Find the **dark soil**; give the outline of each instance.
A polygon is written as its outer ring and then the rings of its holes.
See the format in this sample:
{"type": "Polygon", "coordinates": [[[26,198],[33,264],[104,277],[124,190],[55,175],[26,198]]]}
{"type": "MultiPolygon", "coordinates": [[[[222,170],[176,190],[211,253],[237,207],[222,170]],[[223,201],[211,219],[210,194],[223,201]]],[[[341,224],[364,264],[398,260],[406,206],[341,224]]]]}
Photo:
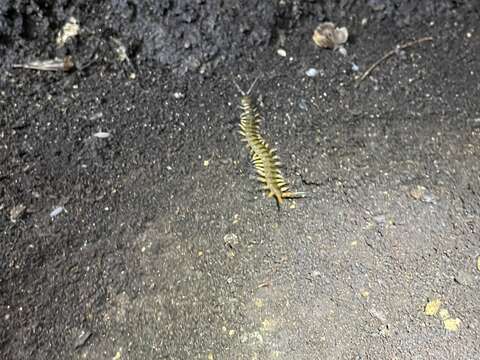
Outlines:
{"type": "Polygon", "coordinates": [[[0,82],[0,352],[2,359],[423,359],[480,359],[480,271],[476,265],[480,250],[480,140],[479,11],[477,1],[370,1],[365,2],[255,1],[230,3],[219,1],[106,2],[28,1],[0,1],[0,82]],[[246,89],[259,76],[253,95],[264,118],[262,130],[267,141],[277,148],[293,190],[307,192],[306,198],[286,202],[281,208],[260,193],[247,152],[238,136],[239,98],[233,79],[246,89]],[[310,39],[316,24],[327,19],[349,28],[348,55],[317,48],[310,39]],[[12,69],[12,64],[67,55],[74,57],[78,69],[69,73],[12,69]],[[357,88],[354,78],[398,44],[429,35],[434,40],[405,49],[379,65],[357,88]],[[431,299],[439,299],[452,318],[461,319],[457,331],[447,331],[438,316],[425,316],[424,307],[431,299]],[[70,15],[78,18],[82,32],[60,49],[55,46],[56,35],[70,15]],[[319,76],[309,79],[304,71],[312,67],[319,70],[319,76]],[[124,45],[128,59],[118,60],[119,43],[124,45]],[[111,133],[107,139],[94,136],[99,131],[111,133]],[[65,210],[54,217],[50,213],[58,206],[65,210]],[[279,47],[286,49],[286,58],[276,54],[279,47]]]}

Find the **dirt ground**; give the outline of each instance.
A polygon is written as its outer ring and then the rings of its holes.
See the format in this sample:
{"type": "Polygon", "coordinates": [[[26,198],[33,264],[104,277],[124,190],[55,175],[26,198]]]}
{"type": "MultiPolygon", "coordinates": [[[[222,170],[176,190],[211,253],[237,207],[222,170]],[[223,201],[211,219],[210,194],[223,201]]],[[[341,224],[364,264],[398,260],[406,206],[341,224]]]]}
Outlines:
{"type": "MultiPolygon", "coordinates": [[[[461,5],[435,17],[405,21],[373,14],[335,18],[350,31],[346,57],[335,51],[318,49],[310,39],[318,17],[298,17],[283,36],[272,36],[254,56],[240,55],[209,63],[203,75],[200,67],[187,68],[181,56],[171,67],[148,58],[121,65],[106,59],[69,74],[2,68],[0,98],[0,348],[1,359],[444,359],[480,359],[480,236],[480,68],[478,62],[480,47],[479,12],[461,5]],[[306,198],[287,201],[280,209],[260,192],[247,152],[238,134],[239,96],[233,78],[245,89],[259,76],[252,94],[264,119],[261,132],[282,158],[284,174],[294,190],[307,192],[306,198]],[[434,40],[406,48],[380,64],[358,87],[354,80],[379,58],[400,43],[430,35],[434,40]],[[433,299],[441,302],[440,310],[429,316],[424,309],[433,299]],[[316,77],[305,76],[310,67],[320,71],[316,77]],[[106,138],[93,136],[101,131],[111,134],[106,138]],[[286,51],[286,57],[277,55],[280,47],[286,51]]],[[[5,51],[8,62],[20,61],[13,52],[5,51]]],[[[368,1],[379,7],[383,1],[368,1]]]]}

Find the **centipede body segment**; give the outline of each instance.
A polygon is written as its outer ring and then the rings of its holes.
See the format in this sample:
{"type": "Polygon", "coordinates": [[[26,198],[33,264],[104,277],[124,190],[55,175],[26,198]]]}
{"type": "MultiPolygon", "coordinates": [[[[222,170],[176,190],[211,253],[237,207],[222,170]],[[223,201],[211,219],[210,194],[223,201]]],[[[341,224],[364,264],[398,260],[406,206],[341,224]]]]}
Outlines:
{"type": "Polygon", "coordinates": [[[260,123],[262,119],[255,106],[250,96],[244,94],[241,98],[241,108],[242,112],[240,122],[240,134],[243,136],[242,141],[246,142],[247,148],[249,149],[252,161],[257,173],[259,181],[263,184],[262,189],[266,191],[267,197],[274,197],[278,205],[282,204],[285,198],[294,198],[303,197],[304,193],[298,193],[289,191],[289,187],[282,174],[280,168],[281,164],[275,149],[272,149],[262,137],[260,131],[260,123]]]}

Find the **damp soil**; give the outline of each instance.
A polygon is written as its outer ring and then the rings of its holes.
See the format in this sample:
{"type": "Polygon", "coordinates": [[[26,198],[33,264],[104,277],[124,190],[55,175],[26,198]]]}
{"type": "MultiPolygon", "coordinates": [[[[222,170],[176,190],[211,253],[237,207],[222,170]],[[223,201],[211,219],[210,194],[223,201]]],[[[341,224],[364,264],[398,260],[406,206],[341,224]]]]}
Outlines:
{"type": "MultiPolygon", "coordinates": [[[[2,53],[6,60],[1,69],[0,112],[0,353],[4,359],[362,359],[413,358],[471,359],[480,357],[479,256],[480,177],[480,81],[478,59],[480,53],[479,10],[468,3],[424,1],[421,6],[399,6],[395,1],[342,2],[342,7],[291,2],[271,2],[237,34],[238,46],[223,47],[213,28],[202,29],[209,36],[174,53],[167,61],[143,40],[141,27],[132,16],[145,12],[153,17],[183,16],[184,31],[198,30],[196,19],[210,19],[209,7],[191,18],[180,2],[161,2],[166,8],[150,10],[115,0],[110,5],[81,5],[62,10],[46,7],[35,31],[27,32],[16,14],[40,14],[20,7],[30,2],[6,3],[0,22],[2,53]],[[261,193],[248,154],[238,134],[239,94],[232,80],[245,89],[258,77],[252,94],[263,116],[262,133],[282,158],[284,175],[295,191],[306,191],[306,198],[287,201],[281,208],[261,193]],[[90,31],[61,51],[84,59],[84,66],[68,74],[11,69],[13,62],[60,54],[40,33],[54,34],[67,15],[80,15],[90,31]],[[311,40],[312,31],[320,20],[332,20],[349,29],[346,57],[337,51],[318,49],[311,40]],[[103,21],[112,32],[103,38],[89,14],[114,12],[116,6],[134,10],[128,17],[138,43],[122,37],[122,26],[109,18],[103,21]],[[380,65],[359,85],[354,79],[399,43],[430,35],[434,39],[400,51],[380,65]],[[439,316],[426,316],[424,306],[437,298],[453,319],[460,319],[457,331],[448,331],[439,316]],[[129,58],[120,64],[112,36],[123,39],[129,58]],[[219,47],[209,58],[201,54],[207,43],[219,47]],[[308,68],[318,69],[318,75],[310,79],[305,73],[308,68]],[[195,64],[185,63],[185,50],[195,64]],[[276,52],[280,47],[286,51],[285,58],[276,52]]],[[[229,22],[228,13],[220,30],[237,29],[241,21],[229,22]]]]}

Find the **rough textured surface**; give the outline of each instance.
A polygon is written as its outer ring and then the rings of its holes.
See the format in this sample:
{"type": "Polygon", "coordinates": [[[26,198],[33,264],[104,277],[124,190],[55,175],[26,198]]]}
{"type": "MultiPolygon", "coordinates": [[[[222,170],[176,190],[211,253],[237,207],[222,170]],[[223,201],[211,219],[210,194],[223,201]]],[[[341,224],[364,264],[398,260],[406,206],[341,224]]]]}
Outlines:
{"type": "MultiPolygon", "coordinates": [[[[241,61],[232,58],[229,67],[219,66],[212,78],[200,84],[195,74],[181,79],[155,62],[138,60],[147,50],[138,46],[133,67],[122,67],[106,55],[114,50],[103,46],[104,57],[86,69],[69,74],[32,72],[2,68],[0,101],[0,353],[4,359],[318,359],[419,358],[472,359],[480,357],[479,274],[475,264],[480,253],[479,226],[480,184],[480,79],[476,63],[480,49],[479,14],[468,3],[442,2],[435,9],[428,1],[406,8],[391,1],[370,1],[363,7],[346,2],[339,8],[303,3],[308,12],[297,18],[282,42],[288,56],[277,56],[275,35],[252,60],[246,39],[241,48],[241,61]],[[309,192],[308,198],[288,203],[281,211],[258,192],[247,153],[238,137],[238,95],[231,81],[232,71],[244,88],[260,75],[254,95],[265,120],[262,129],[285,163],[284,174],[296,190],[309,192]],[[310,37],[318,19],[330,18],[331,14],[340,14],[334,19],[349,28],[348,56],[314,47],[310,37]],[[431,35],[435,41],[407,49],[381,65],[356,89],[352,62],[362,71],[401,41],[431,35]],[[439,318],[423,315],[425,303],[437,297],[452,316],[461,320],[458,332],[446,332],[439,318]],[[308,78],[304,72],[312,66],[320,71],[316,78],[308,78]],[[59,205],[66,209],[52,219],[49,214],[59,205]],[[106,140],[92,136],[99,131],[112,133],[106,140]]],[[[94,6],[79,2],[68,11],[60,6],[45,7],[35,26],[51,35],[47,39],[23,34],[24,22],[40,12],[23,8],[25,1],[2,2],[2,53],[10,60],[50,55],[62,15],[79,10],[101,14],[133,3],[110,2],[94,6]]],[[[108,41],[92,26],[91,40],[110,45],[108,41]]],[[[80,39],[71,49],[88,53],[89,46],[80,39]]],[[[165,2],[168,16],[181,2],[165,2]]],[[[81,23],[95,20],[85,15],[81,23]]]]}
{"type": "Polygon", "coordinates": [[[116,61],[118,47],[123,46],[133,66],[142,66],[145,61],[170,68],[180,75],[188,71],[198,72],[208,77],[220,64],[234,64],[238,61],[254,58],[273,43],[282,43],[286,35],[304,20],[317,22],[327,20],[344,22],[366,18],[400,26],[413,26],[440,16],[460,21],[464,13],[480,11],[478,3],[473,1],[460,2],[448,0],[432,1],[378,0],[356,1],[351,0],[318,2],[312,1],[286,0],[211,1],[169,0],[156,1],[118,0],[95,2],[84,0],[73,2],[65,0],[1,0],[0,5],[0,52],[3,67],[39,58],[51,58],[69,53],[73,56],[79,67],[83,67],[92,62],[110,64],[116,61]],[[64,48],[58,48],[55,43],[56,37],[71,15],[76,18],[82,28],[79,36],[68,41],[64,48]]]}

